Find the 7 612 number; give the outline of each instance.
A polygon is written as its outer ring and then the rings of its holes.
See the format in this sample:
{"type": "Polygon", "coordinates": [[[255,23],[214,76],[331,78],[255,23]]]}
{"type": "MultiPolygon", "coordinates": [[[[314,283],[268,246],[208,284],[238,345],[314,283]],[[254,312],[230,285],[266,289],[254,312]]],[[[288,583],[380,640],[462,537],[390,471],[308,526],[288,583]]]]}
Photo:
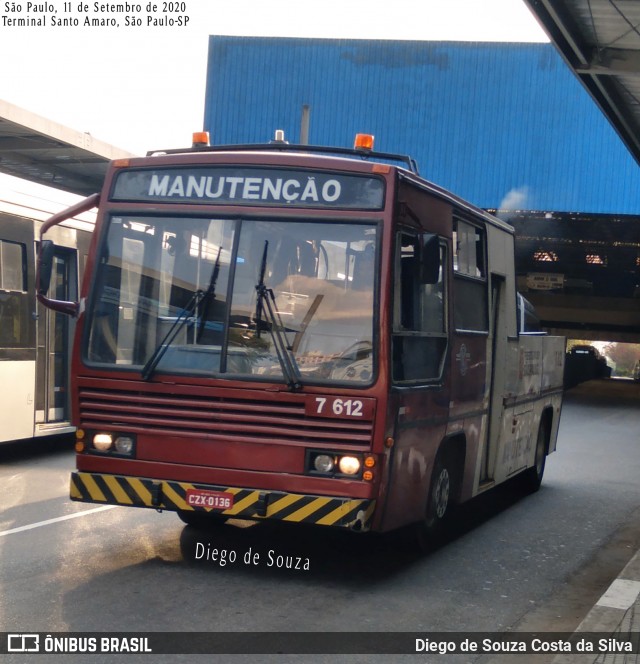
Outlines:
{"type": "Polygon", "coordinates": [[[363,417],[363,403],[361,400],[343,399],[337,398],[331,400],[325,397],[316,397],[315,401],[316,409],[316,414],[321,415],[327,415],[327,408],[334,416],[359,417],[363,417]]]}

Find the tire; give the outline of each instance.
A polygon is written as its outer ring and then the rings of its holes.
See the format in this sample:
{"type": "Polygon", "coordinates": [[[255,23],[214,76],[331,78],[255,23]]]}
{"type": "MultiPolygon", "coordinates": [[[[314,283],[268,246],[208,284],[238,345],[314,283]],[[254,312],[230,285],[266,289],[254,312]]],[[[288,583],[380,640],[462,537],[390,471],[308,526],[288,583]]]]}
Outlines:
{"type": "Polygon", "coordinates": [[[217,514],[200,511],[194,511],[178,510],[177,513],[178,517],[187,525],[199,530],[210,530],[220,526],[226,522],[227,517],[217,514]]]}
{"type": "Polygon", "coordinates": [[[547,440],[548,440],[546,420],[543,415],[539,424],[536,443],[534,466],[526,470],[522,475],[521,486],[528,493],[534,493],[540,488],[545,470],[547,451],[547,440]]]}
{"type": "Polygon", "coordinates": [[[452,496],[452,483],[453,479],[451,471],[445,459],[438,457],[435,462],[431,480],[428,505],[425,520],[427,527],[432,528],[436,528],[445,521],[450,509],[450,503],[452,496]]]}
{"type": "Polygon", "coordinates": [[[453,463],[453,456],[439,453],[435,461],[430,484],[424,520],[416,526],[416,537],[418,548],[424,552],[428,552],[439,543],[445,531],[447,522],[451,512],[456,482],[456,469],[453,463]]]}

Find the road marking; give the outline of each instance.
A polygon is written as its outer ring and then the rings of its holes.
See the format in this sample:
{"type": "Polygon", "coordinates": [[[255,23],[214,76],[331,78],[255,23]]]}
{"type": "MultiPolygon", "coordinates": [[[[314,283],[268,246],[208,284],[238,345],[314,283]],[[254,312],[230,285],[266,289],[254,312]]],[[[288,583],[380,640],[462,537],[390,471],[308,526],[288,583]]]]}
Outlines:
{"type": "Polygon", "coordinates": [[[116,505],[106,505],[91,509],[39,522],[3,531],[0,531],[0,537],[20,532],[33,529],[55,523],[107,510],[114,508],[116,505]]]}
{"type": "Polygon", "coordinates": [[[598,606],[627,610],[630,606],[634,604],[640,593],[640,581],[621,579],[616,579],[610,586],[597,603],[598,606]]]}

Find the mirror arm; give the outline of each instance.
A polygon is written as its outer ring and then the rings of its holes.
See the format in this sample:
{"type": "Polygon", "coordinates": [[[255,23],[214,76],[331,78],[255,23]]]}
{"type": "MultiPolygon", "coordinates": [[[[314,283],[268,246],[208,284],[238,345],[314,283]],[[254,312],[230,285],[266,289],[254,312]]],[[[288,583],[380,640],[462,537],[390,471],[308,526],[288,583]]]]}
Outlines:
{"type": "Polygon", "coordinates": [[[42,239],[43,235],[52,227],[61,223],[77,215],[88,211],[98,206],[100,198],[100,193],[94,193],[88,197],[52,216],[41,226],[40,233],[40,239],[42,239]]]}

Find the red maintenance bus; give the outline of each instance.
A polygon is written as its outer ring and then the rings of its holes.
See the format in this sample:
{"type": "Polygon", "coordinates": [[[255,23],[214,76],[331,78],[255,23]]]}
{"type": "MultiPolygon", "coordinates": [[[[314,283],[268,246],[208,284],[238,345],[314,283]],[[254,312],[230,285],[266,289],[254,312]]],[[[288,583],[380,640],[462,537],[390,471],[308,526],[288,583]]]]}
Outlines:
{"type": "Polygon", "coordinates": [[[43,303],[78,316],[72,363],[73,422],[78,426],[77,469],[71,480],[72,500],[175,511],[186,523],[200,526],[231,518],[309,523],[359,530],[387,531],[413,523],[426,532],[445,520],[450,507],[516,476],[532,490],[540,485],[547,455],[555,449],[561,407],[564,339],[526,331],[525,312],[515,287],[513,228],[420,177],[412,161],[358,147],[352,150],[289,145],[280,138],[271,144],[170,150],[111,163],[102,191],[49,221],[44,231],[81,210],[97,207],[97,220],[79,301],[53,301],[46,296],[49,241],[42,242],[39,290],[43,303]]]}

